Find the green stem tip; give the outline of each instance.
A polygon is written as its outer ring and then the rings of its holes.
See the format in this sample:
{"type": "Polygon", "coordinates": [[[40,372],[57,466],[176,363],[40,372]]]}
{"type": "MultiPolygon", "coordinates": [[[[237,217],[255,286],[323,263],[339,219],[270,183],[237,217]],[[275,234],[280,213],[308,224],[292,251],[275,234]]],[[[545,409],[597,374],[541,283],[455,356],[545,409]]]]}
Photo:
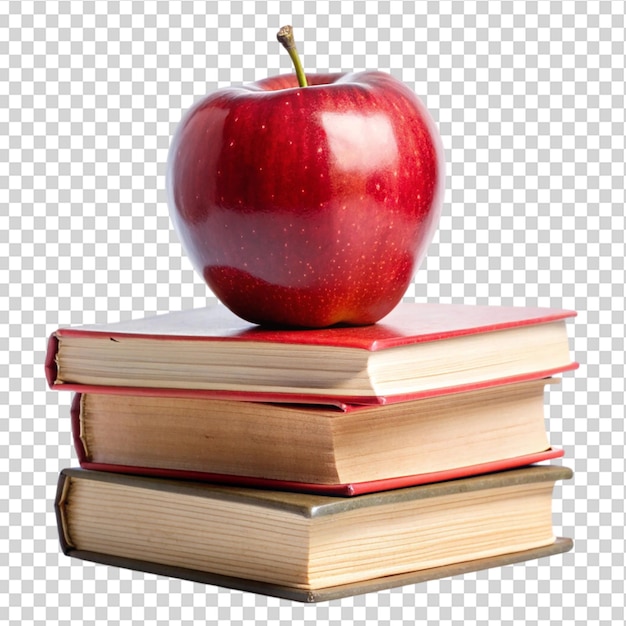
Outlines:
{"type": "Polygon", "coordinates": [[[300,87],[304,87],[308,86],[307,80],[297,51],[293,33],[293,28],[289,25],[285,25],[277,32],[277,39],[287,51],[293,63],[296,73],[298,81],[300,87]]]}

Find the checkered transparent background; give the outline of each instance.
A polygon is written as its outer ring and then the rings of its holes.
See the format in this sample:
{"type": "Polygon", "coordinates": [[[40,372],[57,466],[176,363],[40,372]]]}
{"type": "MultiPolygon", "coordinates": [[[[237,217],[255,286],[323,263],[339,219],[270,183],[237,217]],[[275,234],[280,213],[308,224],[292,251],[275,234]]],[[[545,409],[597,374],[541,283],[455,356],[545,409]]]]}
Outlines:
{"type": "Polygon", "coordinates": [[[124,1],[6,0],[0,4],[0,336],[1,350],[0,621],[11,626],[37,624],[299,624],[620,624],[624,602],[624,452],[624,175],[625,2],[345,1],[124,1]],[[575,550],[563,556],[312,606],[70,560],[59,553],[52,503],[59,469],[76,464],[69,431],[69,394],[48,391],[42,374],[46,338],[58,325],[98,322],[201,305],[211,296],[189,265],[170,226],[164,191],[164,168],[170,137],[184,110],[210,89],[290,70],[290,61],[275,41],[275,32],[283,23],[294,23],[305,67],[326,70],[377,68],[391,72],[420,94],[438,122],[446,152],[448,181],[441,227],[406,298],[475,303],[556,306],[580,312],[570,329],[572,351],[582,366],[546,399],[552,443],[564,447],[575,478],[557,489],[554,520],[558,533],[575,538],[575,550]]]}

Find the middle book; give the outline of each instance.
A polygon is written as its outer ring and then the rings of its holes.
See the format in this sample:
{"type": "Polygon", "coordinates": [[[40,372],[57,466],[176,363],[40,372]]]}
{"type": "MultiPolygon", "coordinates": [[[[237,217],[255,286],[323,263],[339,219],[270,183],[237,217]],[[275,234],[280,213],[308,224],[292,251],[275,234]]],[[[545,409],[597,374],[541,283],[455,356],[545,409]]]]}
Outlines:
{"type": "Polygon", "coordinates": [[[82,468],[188,479],[341,495],[351,495],[434,482],[507,469],[562,456],[562,450],[551,448],[545,423],[544,398],[546,386],[558,383],[558,378],[542,378],[472,390],[451,391],[424,398],[385,405],[367,406],[336,403],[326,405],[273,403],[184,395],[166,395],[147,390],[139,395],[120,388],[119,393],[76,393],[72,405],[72,423],[75,446],[82,468]]]}

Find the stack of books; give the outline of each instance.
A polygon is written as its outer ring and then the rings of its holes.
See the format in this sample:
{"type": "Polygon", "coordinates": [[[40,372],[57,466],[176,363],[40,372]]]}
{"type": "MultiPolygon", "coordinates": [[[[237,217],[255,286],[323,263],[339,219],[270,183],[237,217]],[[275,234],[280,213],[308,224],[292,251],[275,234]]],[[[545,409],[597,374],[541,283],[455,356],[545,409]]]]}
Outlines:
{"type": "Polygon", "coordinates": [[[60,328],[49,339],[45,373],[51,388],[72,391],[71,422],[80,467],[61,471],[55,505],[62,549],[68,555],[97,562],[308,602],[327,600],[538,558],[570,550],[571,540],[555,536],[552,521],[553,488],[558,481],[572,477],[571,469],[546,462],[564,455],[549,444],[544,395],[560,373],[577,368],[569,353],[567,322],[576,313],[556,309],[402,303],[377,325],[309,330],[266,329],[243,322],[220,305],[106,325],[60,328]]]}

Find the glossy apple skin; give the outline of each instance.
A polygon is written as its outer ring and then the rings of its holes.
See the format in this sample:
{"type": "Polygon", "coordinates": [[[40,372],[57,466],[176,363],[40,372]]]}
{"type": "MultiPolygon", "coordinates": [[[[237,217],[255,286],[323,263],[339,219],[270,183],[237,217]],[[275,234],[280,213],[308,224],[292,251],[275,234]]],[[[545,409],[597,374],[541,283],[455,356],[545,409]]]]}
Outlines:
{"type": "Polygon", "coordinates": [[[380,71],[345,74],[308,74],[309,87],[299,88],[295,75],[274,76],[247,86],[218,90],[198,102],[180,122],[170,148],[167,171],[168,202],[172,221],[187,255],[215,295],[239,317],[261,325],[318,328],[339,324],[358,325],[373,324],[395,308],[409,285],[438,224],[444,180],[442,148],[435,125],[416,95],[400,81],[380,71]]]}

